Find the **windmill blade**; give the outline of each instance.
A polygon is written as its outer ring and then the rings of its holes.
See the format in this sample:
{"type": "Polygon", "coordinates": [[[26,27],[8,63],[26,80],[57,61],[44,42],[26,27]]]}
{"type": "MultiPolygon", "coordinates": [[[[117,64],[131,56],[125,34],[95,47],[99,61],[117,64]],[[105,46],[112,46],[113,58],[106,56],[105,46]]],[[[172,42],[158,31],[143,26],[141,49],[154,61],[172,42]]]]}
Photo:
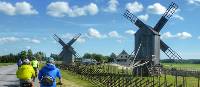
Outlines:
{"type": "Polygon", "coordinates": [[[182,59],[178,53],[177,53],[173,50],[161,40],[160,41],[160,47],[163,52],[170,58],[168,59],[178,60],[180,63],[182,60],[182,59]]]}
{"type": "Polygon", "coordinates": [[[63,57],[63,56],[65,52],[63,49],[59,55],[59,57],[63,57]]]}
{"type": "Polygon", "coordinates": [[[178,7],[178,5],[176,3],[172,2],[166,11],[158,22],[154,28],[155,31],[160,32],[160,31],[167,22],[169,19],[174,13],[178,7]]]}
{"type": "Polygon", "coordinates": [[[80,58],[80,56],[73,48],[72,53],[75,57],[76,58],[80,58]]]}
{"type": "Polygon", "coordinates": [[[73,40],[71,40],[67,43],[70,47],[81,35],[80,33],[73,38],[71,39],[73,40]]]}
{"type": "Polygon", "coordinates": [[[150,61],[145,61],[144,63],[138,64],[132,67],[135,68],[141,66],[142,66],[148,63],[150,61]]]}
{"type": "Polygon", "coordinates": [[[147,25],[145,24],[139,19],[129,11],[127,9],[126,11],[123,15],[123,16],[133,23],[138,27],[141,29],[145,29],[149,26],[145,26],[147,25]]]}
{"type": "Polygon", "coordinates": [[[67,45],[63,42],[65,41],[61,41],[63,40],[57,36],[58,35],[54,34],[53,37],[56,41],[60,43],[63,47],[67,45]]]}

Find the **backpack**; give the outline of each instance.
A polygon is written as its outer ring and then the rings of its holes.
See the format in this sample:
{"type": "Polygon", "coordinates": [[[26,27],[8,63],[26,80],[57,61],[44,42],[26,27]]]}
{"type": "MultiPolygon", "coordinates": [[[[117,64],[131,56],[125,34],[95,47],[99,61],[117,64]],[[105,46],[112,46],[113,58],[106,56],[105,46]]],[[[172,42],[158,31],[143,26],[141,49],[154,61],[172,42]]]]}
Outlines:
{"type": "Polygon", "coordinates": [[[44,74],[42,77],[41,81],[42,85],[47,86],[52,86],[54,81],[54,78],[47,74],[44,74]]]}

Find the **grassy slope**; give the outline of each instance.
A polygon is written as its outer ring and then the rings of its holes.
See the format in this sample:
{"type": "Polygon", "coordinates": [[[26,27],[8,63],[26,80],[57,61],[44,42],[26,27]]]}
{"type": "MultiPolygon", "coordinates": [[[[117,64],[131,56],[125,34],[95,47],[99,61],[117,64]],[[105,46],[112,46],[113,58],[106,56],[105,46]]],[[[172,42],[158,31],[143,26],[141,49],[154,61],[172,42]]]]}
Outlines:
{"type": "Polygon", "coordinates": [[[75,74],[72,73],[72,72],[65,70],[61,70],[62,75],[65,80],[65,82],[69,82],[66,84],[65,85],[72,87],[94,87],[90,82],[85,80],[81,80],[81,78],[75,74]],[[72,83],[73,84],[68,84],[68,83],[72,83]]]}
{"type": "Polygon", "coordinates": [[[163,64],[165,68],[170,68],[172,64],[172,67],[179,69],[193,70],[200,70],[200,64],[182,64],[168,63],[161,63],[163,64]]]}

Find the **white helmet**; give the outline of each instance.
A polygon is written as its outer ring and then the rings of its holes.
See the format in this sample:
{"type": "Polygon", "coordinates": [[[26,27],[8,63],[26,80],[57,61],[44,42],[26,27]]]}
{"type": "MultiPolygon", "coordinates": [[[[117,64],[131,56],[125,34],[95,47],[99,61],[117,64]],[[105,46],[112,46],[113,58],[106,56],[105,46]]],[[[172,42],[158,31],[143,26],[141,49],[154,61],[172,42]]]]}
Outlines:
{"type": "Polygon", "coordinates": [[[26,60],[23,60],[24,65],[25,64],[29,64],[30,63],[29,59],[24,59],[26,60]]]}

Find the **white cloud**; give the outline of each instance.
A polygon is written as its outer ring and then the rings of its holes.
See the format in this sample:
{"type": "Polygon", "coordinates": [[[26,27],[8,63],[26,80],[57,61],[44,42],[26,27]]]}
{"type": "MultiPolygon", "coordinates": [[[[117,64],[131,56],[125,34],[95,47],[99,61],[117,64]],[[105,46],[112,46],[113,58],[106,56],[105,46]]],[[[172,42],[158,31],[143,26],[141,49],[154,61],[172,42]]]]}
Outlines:
{"type": "Polygon", "coordinates": [[[200,36],[198,36],[197,39],[200,39],[200,36]]]}
{"type": "Polygon", "coordinates": [[[24,48],[28,49],[31,49],[31,46],[27,46],[24,48]]]}
{"type": "Polygon", "coordinates": [[[0,12],[4,13],[4,14],[12,16],[15,15],[19,14],[22,15],[34,15],[39,13],[34,9],[33,8],[31,4],[27,2],[23,1],[24,2],[18,2],[14,5],[10,4],[12,3],[5,2],[1,2],[0,0],[0,12]]]}
{"type": "Polygon", "coordinates": [[[154,3],[153,5],[149,5],[147,8],[148,11],[154,14],[159,14],[159,15],[164,13],[166,10],[166,8],[162,5],[159,3],[154,3]]]}
{"type": "Polygon", "coordinates": [[[181,32],[174,35],[169,32],[165,32],[167,33],[163,33],[161,37],[163,39],[175,38],[182,39],[187,39],[192,38],[192,35],[190,33],[186,32],[181,32]]]}
{"type": "Polygon", "coordinates": [[[147,21],[149,17],[149,15],[147,14],[143,15],[139,15],[138,18],[144,21],[147,21]]]}
{"type": "Polygon", "coordinates": [[[109,36],[115,38],[122,38],[122,35],[121,37],[117,31],[112,31],[108,33],[109,36]]]}
{"type": "Polygon", "coordinates": [[[34,39],[31,40],[32,43],[36,43],[36,44],[40,43],[40,40],[34,39]]]}
{"type": "Polygon", "coordinates": [[[134,35],[136,32],[130,29],[126,31],[125,32],[125,33],[130,35],[134,35]]]}
{"type": "Polygon", "coordinates": [[[133,13],[135,13],[143,11],[143,7],[144,8],[142,4],[137,2],[136,0],[135,2],[131,3],[127,3],[126,5],[126,9],[133,13]]]}
{"type": "Polygon", "coordinates": [[[189,4],[200,5],[200,0],[187,0],[189,4]]]}
{"type": "Polygon", "coordinates": [[[4,2],[0,2],[0,12],[4,13],[8,15],[15,15],[15,7],[10,3],[4,2]]]}
{"type": "Polygon", "coordinates": [[[98,8],[96,4],[95,3],[91,3],[88,5],[86,5],[82,7],[76,6],[70,7],[68,3],[69,2],[63,2],[59,1],[57,2],[53,2],[48,5],[47,9],[47,11],[48,9],[47,14],[54,17],[62,17],[66,16],[73,17],[83,16],[90,15],[96,15],[98,12],[98,8]]]}
{"type": "MultiPolygon", "coordinates": [[[[153,5],[149,5],[147,8],[148,12],[152,13],[153,14],[161,15],[164,14],[166,10],[167,10],[165,6],[164,6],[159,3],[154,3],[153,5]]],[[[184,20],[184,18],[182,16],[178,15],[178,12],[180,12],[180,9],[178,9],[175,11],[175,15],[174,13],[173,18],[179,19],[180,20],[184,20]]]]}
{"type": "Polygon", "coordinates": [[[0,43],[2,44],[6,43],[10,43],[14,42],[21,41],[32,43],[38,44],[39,42],[40,44],[40,40],[36,39],[28,38],[24,37],[26,38],[21,38],[12,36],[10,37],[0,37],[0,43]]]}
{"type": "Polygon", "coordinates": [[[26,42],[38,44],[41,42],[40,40],[36,39],[29,38],[25,37],[26,38],[22,38],[20,39],[26,42]]]}
{"type": "Polygon", "coordinates": [[[119,4],[118,0],[109,0],[108,5],[109,6],[105,9],[104,10],[104,11],[109,12],[116,12],[117,11],[117,7],[119,4]]]}
{"type": "Polygon", "coordinates": [[[190,33],[186,32],[180,32],[182,33],[177,33],[177,37],[181,39],[187,39],[192,38],[192,35],[190,33]]]}
{"type": "Polygon", "coordinates": [[[84,7],[86,11],[88,11],[90,15],[96,15],[98,12],[98,8],[96,4],[94,3],[90,3],[88,6],[84,7]]]}
{"type": "Polygon", "coordinates": [[[175,37],[175,35],[173,35],[169,32],[166,32],[162,34],[161,37],[162,39],[166,39],[175,37]]]}
{"type": "Polygon", "coordinates": [[[102,38],[105,38],[106,36],[107,35],[102,35],[97,29],[93,28],[89,28],[88,33],[89,36],[95,38],[100,38],[98,39],[102,38]]]}
{"type": "Polygon", "coordinates": [[[19,38],[15,37],[11,36],[13,37],[1,37],[0,39],[0,43],[6,43],[15,42],[19,40],[19,38]]]}
{"type": "Polygon", "coordinates": [[[184,20],[184,18],[182,16],[175,14],[174,13],[173,17],[180,20],[184,20]]]}
{"type": "Polygon", "coordinates": [[[119,43],[122,43],[124,41],[121,39],[115,40],[119,43]]]}
{"type": "Polygon", "coordinates": [[[16,8],[15,6],[16,10],[16,13],[23,15],[27,15],[38,14],[38,12],[34,9],[33,8],[31,4],[27,2],[23,1],[25,2],[18,2],[15,4],[16,8]]]}

